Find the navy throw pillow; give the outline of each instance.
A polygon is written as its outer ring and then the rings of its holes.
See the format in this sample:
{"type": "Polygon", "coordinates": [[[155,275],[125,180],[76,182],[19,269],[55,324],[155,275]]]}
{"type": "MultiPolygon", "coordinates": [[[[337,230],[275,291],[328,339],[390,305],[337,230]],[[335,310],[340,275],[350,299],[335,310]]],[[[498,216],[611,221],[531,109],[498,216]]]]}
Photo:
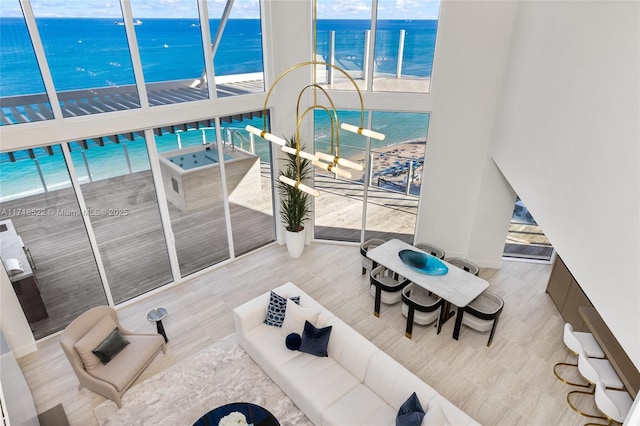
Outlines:
{"type": "Polygon", "coordinates": [[[301,337],[299,334],[295,333],[291,333],[285,338],[286,347],[292,351],[299,350],[299,349],[301,345],[301,337]]]}
{"type": "MultiPolygon", "coordinates": [[[[286,307],[286,298],[279,295],[272,291],[271,290],[269,305],[267,306],[266,317],[264,321],[265,324],[278,327],[282,326],[285,317],[286,307]]],[[[300,296],[297,296],[289,298],[298,304],[299,304],[300,296]]]]}
{"type": "Polygon", "coordinates": [[[396,426],[420,426],[425,413],[419,400],[415,392],[413,392],[411,396],[403,403],[399,409],[396,419],[396,426]]]}
{"type": "Polygon", "coordinates": [[[327,357],[328,355],[327,349],[332,328],[332,326],[321,328],[317,328],[307,320],[305,323],[303,333],[301,339],[301,344],[299,350],[319,357],[327,357]]]}

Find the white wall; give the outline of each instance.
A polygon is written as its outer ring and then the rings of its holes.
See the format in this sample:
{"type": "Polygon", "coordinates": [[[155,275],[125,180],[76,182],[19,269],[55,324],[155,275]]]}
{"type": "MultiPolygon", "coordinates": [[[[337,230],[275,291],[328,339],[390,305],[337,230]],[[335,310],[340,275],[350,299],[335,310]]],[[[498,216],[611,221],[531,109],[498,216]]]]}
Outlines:
{"type": "MultiPolygon", "coordinates": [[[[263,2],[266,43],[266,58],[265,62],[269,67],[267,74],[267,90],[284,73],[295,65],[312,60],[312,2],[293,0],[279,0],[275,1],[263,2]]],[[[289,138],[295,134],[296,128],[296,106],[299,93],[312,79],[313,66],[305,66],[287,73],[274,87],[268,102],[271,109],[271,132],[276,136],[289,138]]],[[[306,147],[306,151],[310,152],[312,148],[313,126],[303,125],[300,136],[301,141],[306,147]]],[[[272,144],[278,167],[283,163],[280,159],[285,158],[278,146],[272,144]]],[[[311,240],[313,226],[309,222],[305,223],[307,244],[311,240]]],[[[279,220],[278,235],[278,241],[282,244],[284,240],[284,227],[279,220]]],[[[305,97],[302,102],[300,113],[304,113],[309,97],[305,97]]],[[[310,123],[309,119],[313,119],[313,114],[309,114],[306,123],[310,123]]],[[[279,204],[276,202],[279,219],[279,204]]]]}
{"type": "Polygon", "coordinates": [[[500,103],[496,115],[492,155],[500,169],[528,207],[576,279],[633,361],[640,369],[640,151],[640,2],[582,1],[577,2],[520,2],[518,9],[500,103]]]}
{"type": "Polygon", "coordinates": [[[433,108],[428,136],[426,161],[416,233],[416,242],[431,242],[443,248],[449,256],[464,256],[485,267],[499,267],[515,196],[489,156],[489,149],[496,107],[499,97],[517,2],[456,1],[442,2],[436,45],[432,83],[433,108]]]}
{"type": "Polygon", "coordinates": [[[0,267],[0,329],[3,333],[11,350],[16,358],[20,357],[37,350],[34,338],[23,311],[7,274],[4,268],[0,267]]]}

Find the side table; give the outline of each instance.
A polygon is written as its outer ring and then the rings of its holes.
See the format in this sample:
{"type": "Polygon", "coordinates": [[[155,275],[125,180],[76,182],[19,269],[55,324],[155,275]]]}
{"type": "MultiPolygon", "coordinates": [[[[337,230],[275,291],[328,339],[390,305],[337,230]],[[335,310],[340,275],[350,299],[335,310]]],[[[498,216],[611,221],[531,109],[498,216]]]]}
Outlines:
{"type": "Polygon", "coordinates": [[[148,312],[147,319],[152,322],[156,322],[157,328],[157,332],[164,337],[165,343],[169,342],[162,324],[162,320],[167,316],[167,310],[164,308],[156,308],[148,312]]]}

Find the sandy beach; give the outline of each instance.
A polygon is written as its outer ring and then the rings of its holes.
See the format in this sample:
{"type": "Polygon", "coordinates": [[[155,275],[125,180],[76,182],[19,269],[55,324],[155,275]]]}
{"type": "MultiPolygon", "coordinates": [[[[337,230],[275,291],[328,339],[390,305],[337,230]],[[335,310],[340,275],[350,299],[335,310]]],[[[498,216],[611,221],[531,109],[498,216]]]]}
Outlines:
{"type": "MultiPolygon", "coordinates": [[[[383,148],[376,148],[371,154],[372,159],[371,178],[371,185],[377,185],[384,186],[386,182],[395,189],[401,189],[406,187],[407,177],[411,172],[412,177],[411,181],[413,185],[420,185],[425,153],[426,140],[411,140],[389,145],[383,148]]],[[[352,175],[352,179],[363,181],[363,172],[348,169],[352,175]]],[[[364,153],[349,157],[350,160],[364,165],[364,153]]]]}

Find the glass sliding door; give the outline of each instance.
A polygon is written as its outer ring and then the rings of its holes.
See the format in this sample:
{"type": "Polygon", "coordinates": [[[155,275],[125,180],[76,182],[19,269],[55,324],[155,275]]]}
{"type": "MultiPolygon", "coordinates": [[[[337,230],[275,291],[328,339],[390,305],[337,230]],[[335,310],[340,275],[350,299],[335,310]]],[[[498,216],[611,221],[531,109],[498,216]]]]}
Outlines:
{"type": "Polygon", "coordinates": [[[429,114],[417,113],[374,112],[372,120],[373,128],[384,132],[386,136],[385,141],[371,140],[369,187],[367,189],[366,234],[364,239],[377,238],[398,238],[413,244],[422,173],[424,164],[429,114]]]}
{"type": "Polygon", "coordinates": [[[172,128],[172,132],[164,132],[159,129],[155,130],[155,140],[158,151],[163,184],[168,203],[169,212],[182,277],[230,258],[230,254],[221,186],[221,175],[219,166],[215,127],[211,120],[210,125],[198,128],[193,124],[178,126],[182,129],[172,128]]]}
{"type": "Polygon", "coordinates": [[[73,319],[91,307],[107,304],[107,300],[83,219],[86,212],[80,210],[63,154],[59,144],[37,148],[1,153],[0,182],[0,255],[36,339],[44,337],[62,329],[73,319]],[[10,259],[17,260],[22,271],[10,272],[16,265],[10,259]]]}
{"type": "Polygon", "coordinates": [[[232,230],[235,256],[239,256],[276,240],[273,201],[273,183],[270,157],[270,143],[261,139],[256,140],[252,143],[252,136],[244,129],[247,124],[257,127],[263,127],[263,120],[259,118],[252,118],[252,113],[246,118],[239,116],[227,117],[221,120],[221,132],[223,144],[223,155],[232,230]]]}
{"type": "Polygon", "coordinates": [[[136,134],[130,140],[115,136],[82,141],[69,142],[69,146],[98,246],[113,299],[117,304],[173,281],[164,233],[162,228],[153,178],[150,169],[147,149],[144,138],[136,134]]]}
{"type": "MultiPolygon", "coordinates": [[[[319,239],[360,242],[362,225],[362,214],[364,191],[364,172],[344,168],[351,174],[351,178],[335,177],[334,174],[316,167],[314,171],[315,187],[320,191],[320,196],[315,199],[315,222],[314,237],[319,239]]],[[[366,152],[366,138],[362,136],[348,132],[342,131],[340,135],[340,156],[361,164],[365,164],[366,152]]],[[[332,141],[331,132],[331,123],[326,111],[316,111],[314,117],[315,125],[314,150],[330,154],[332,141]]],[[[341,123],[360,124],[361,116],[360,111],[338,111],[338,118],[341,123]]],[[[334,134],[334,146],[337,141],[334,134]]]]}

